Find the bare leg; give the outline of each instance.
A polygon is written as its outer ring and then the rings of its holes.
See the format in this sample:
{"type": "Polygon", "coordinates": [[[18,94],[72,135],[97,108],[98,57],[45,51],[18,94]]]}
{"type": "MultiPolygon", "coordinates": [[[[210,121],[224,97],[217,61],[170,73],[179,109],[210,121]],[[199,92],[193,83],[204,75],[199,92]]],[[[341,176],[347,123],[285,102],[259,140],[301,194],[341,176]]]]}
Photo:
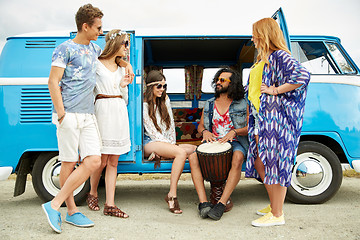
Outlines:
{"type": "Polygon", "coordinates": [[[117,175],[117,170],[119,155],[110,155],[108,159],[108,160],[105,177],[106,198],[106,204],[109,206],[115,206],[114,198],[115,196],[115,191],[117,175]]]}
{"type": "MultiPolygon", "coordinates": [[[[163,157],[172,158],[174,158],[171,171],[170,182],[170,189],[168,195],[170,197],[176,197],[177,195],[177,187],[178,181],[183,170],[185,162],[187,155],[186,151],[182,148],[176,145],[168,143],[162,142],[153,142],[146,144],[144,149],[145,151],[145,155],[149,155],[152,151],[163,157]]],[[[169,202],[170,206],[168,207],[172,208],[174,203],[175,202],[171,201],[169,202]]],[[[182,213],[181,209],[179,212],[174,212],[177,213],[182,213]]]]}
{"type": "MultiPolygon", "coordinates": [[[[78,167],[69,175],[60,191],[51,202],[51,205],[53,209],[58,210],[60,210],[59,209],[63,202],[73,195],[73,191],[86,181],[93,172],[100,167],[101,159],[100,161],[100,156],[92,155],[94,156],[89,156],[84,159],[82,164],[78,167]]],[[[75,203],[74,204],[76,207],[75,203]]]]}
{"type": "Polygon", "coordinates": [[[227,180],[223,193],[219,201],[225,205],[226,205],[227,202],[234,189],[240,180],[241,174],[242,165],[244,157],[243,153],[240,151],[235,151],[233,154],[232,160],[232,164],[227,180]]]}
{"type": "Polygon", "coordinates": [[[199,198],[199,202],[201,203],[209,201],[207,199],[204,183],[204,180],[201,171],[200,166],[198,160],[197,154],[195,153],[194,153],[190,155],[188,159],[190,164],[192,181],[194,181],[193,182],[199,198]]]}
{"type": "Polygon", "coordinates": [[[91,186],[90,191],[89,193],[94,196],[97,197],[98,195],[98,187],[101,176],[103,170],[107,164],[107,163],[109,156],[108,154],[102,154],[101,157],[101,163],[100,167],[96,170],[94,172],[91,176],[90,179],[90,184],[91,186]]]}
{"type": "MultiPolygon", "coordinates": [[[[264,184],[266,189],[267,190],[273,215],[277,217],[281,216],[283,211],[283,206],[287,190],[287,188],[282,186],[278,184],[268,185],[269,184],[264,184]]],[[[265,167],[261,160],[259,156],[258,155],[255,161],[255,167],[260,176],[262,180],[264,180],[265,174],[265,167]]],[[[256,142],[257,146],[258,144],[258,136],[255,136],[256,142]]]]}
{"type": "MultiPolygon", "coordinates": [[[[76,162],[62,162],[61,165],[61,169],[59,178],[61,188],[63,188],[63,186],[68,178],[74,170],[75,166],[76,166],[76,162]]],[[[71,194],[65,201],[67,208],[68,214],[71,215],[77,212],[78,212],[77,206],[76,206],[73,194],[71,194]]]]}

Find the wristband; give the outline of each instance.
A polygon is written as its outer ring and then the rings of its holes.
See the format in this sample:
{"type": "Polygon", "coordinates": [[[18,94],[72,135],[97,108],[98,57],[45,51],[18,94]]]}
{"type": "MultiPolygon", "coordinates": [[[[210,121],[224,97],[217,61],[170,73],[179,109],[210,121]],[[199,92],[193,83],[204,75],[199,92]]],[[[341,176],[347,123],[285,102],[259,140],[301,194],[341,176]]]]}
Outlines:
{"type": "Polygon", "coordinates": [[[237,133],[235,129],[233,129],[231,130],[235,132],[235,136],[237,136],[237,133]]]}
{"type": "Polygon", "coordinates": [[[279,89],[275,88],[273,89],[273,93],[275,96],[279,94],[278,90],[279,89]]]}
{"type": "Polygon", "coordinates": [[[59,119],[58,117],[58,122],[59,122],[65,117],[66,113],[64,113],[59,119]]]}
{"type": "Polygon", "coordinates": [[[201,135],[203,135],[203,132],[208,129],[204,129],[201,131],[201,135]]]}

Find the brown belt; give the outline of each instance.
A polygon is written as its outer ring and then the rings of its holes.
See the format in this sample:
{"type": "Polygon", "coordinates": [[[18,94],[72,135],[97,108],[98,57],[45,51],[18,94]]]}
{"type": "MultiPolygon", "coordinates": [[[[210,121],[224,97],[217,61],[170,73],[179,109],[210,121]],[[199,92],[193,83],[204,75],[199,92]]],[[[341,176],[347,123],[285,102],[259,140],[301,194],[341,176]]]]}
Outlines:
{"type": "Polygon", "coordinates": [[[96,100],[106,98],[122,98],[122,96],[120,95],[110,95],[98,94],[97,96],[96,94],[95,101],[96,103],[96,100]]]}

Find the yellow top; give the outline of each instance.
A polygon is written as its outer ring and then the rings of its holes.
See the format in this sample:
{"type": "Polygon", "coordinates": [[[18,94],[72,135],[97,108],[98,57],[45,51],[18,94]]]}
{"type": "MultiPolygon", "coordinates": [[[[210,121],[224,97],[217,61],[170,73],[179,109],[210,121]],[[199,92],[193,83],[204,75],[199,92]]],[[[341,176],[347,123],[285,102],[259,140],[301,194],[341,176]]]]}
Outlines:
{"type": "Polygon", "coordinates": [[[262,62],[255,63],[250,72],[249,86],[248,91],[248,98],[254,106],[259,113],[260,99],[261,92],[260,91],[260,87],[262,83],[262,78],[264,66],[265,62],[261,61],[262,62]]]}

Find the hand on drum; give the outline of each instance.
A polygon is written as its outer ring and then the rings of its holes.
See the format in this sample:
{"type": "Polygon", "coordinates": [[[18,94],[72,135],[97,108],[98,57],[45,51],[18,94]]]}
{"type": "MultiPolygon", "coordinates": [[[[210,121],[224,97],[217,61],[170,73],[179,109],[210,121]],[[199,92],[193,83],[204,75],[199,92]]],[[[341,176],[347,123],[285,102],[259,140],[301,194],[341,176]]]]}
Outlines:
{"type": "Polygon", "coordinates": [[[211,132],[207,130],[206,130],[204,131],[203,132],[203,138],[201,142],[215,142],[216,140],[216,136],[211,132]]]}
{"type": "Polygon", "coordinates": [[[224,143],[230,141],[231,143],[236,136],[236,132],[233,130],[230,131],[222,138],[218,140],[220,143],[224,143]]]}

